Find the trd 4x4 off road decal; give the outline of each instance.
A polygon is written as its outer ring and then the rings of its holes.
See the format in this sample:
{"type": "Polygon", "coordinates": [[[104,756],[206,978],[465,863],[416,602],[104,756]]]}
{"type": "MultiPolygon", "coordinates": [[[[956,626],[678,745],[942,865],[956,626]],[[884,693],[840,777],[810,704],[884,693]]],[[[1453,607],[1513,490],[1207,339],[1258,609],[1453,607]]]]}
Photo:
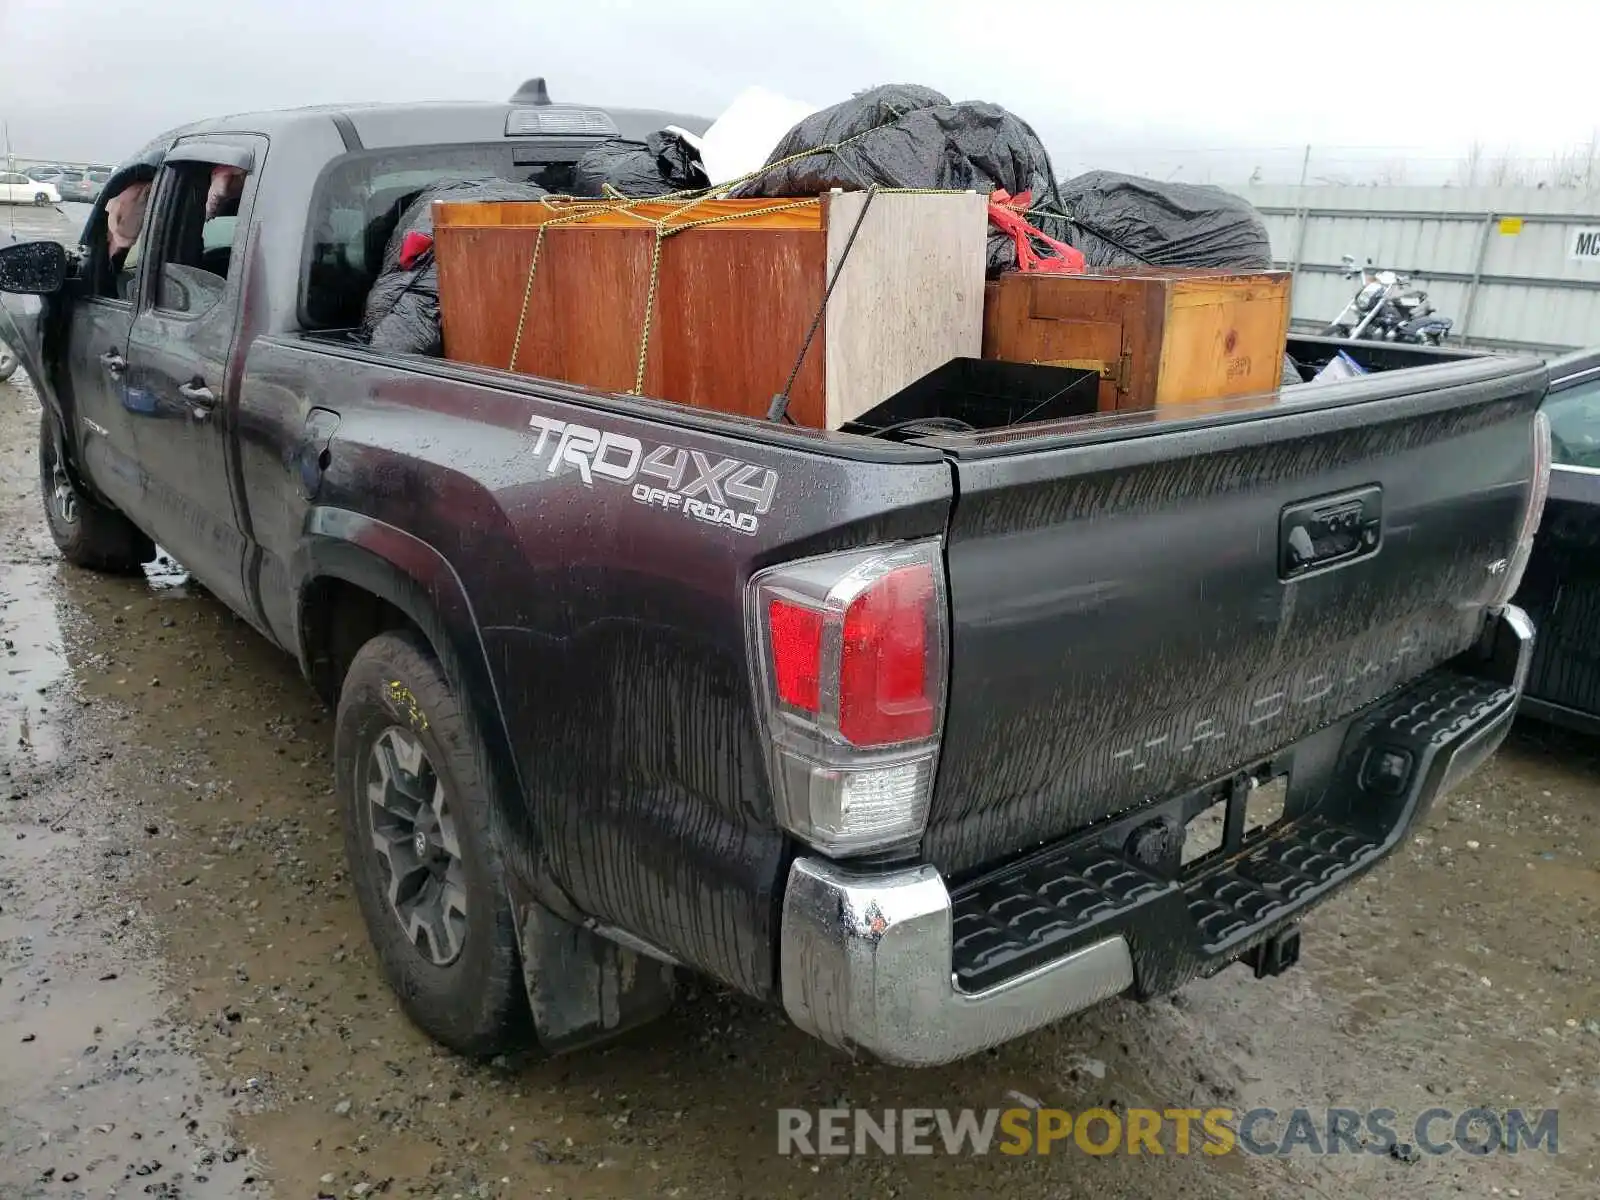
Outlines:
{"type": "Polygon", "coordinates": [[[638,438],[534,415],[528,423],[538,434],[534,455],[548,454],[548,473],[557,474],[564,468],[575,470],[586,486],[594,486],[597,479],[629,486],[635,502],[749,534],[757,533],[760,517],[771,510],[779,481],[774,470],[733,459],[714,458],[702,452],[659,443],[648,451],[638,438]]]}

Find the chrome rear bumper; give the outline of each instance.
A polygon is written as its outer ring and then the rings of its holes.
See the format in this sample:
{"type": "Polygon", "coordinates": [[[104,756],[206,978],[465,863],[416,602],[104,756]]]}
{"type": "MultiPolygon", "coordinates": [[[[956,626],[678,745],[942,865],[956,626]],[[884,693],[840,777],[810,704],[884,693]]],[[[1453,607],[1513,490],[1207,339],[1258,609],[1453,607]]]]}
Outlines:
{"type": "Polygon", "coordinates": [[[796,1025],[835,1046],[864,1050],[899,1065],[934,1065],[967,1056],[1120,994],[1134,982],[1132,958],[1124,938],[1111,937],[984,992],[966,994],[955,987],[951,898],[940,875],[931,865],[888,874],[854,875],[825,860],[801,858],[792,865],[783,908],[783,1002],[796,1025]]]}

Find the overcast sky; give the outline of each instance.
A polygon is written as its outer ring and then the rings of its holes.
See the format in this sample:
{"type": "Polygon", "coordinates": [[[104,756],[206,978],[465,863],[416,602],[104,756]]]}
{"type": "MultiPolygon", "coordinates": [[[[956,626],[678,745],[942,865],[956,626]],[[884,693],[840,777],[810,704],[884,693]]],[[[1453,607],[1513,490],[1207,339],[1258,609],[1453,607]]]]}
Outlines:
{"type": "Polygon", "coordinates": [[[201,117],[259,108],[339,101],[504,98],[528,75],[543,74],[555,99],[668,108],[713,116],[746,85],[759,84],[821,106],[880,82],[923,82],[957,98],[1000,102],[1034,123],[1058,161],[1078,169],[1114,151],[1169,153],[1195,162],[1230,146],[1297,161],[1296,147],[1410,147],[1417,158],[1460,156],[1475,139],[1492,152],[1539,153],[1589,140],[1600,121],[1594,58],[1600,17],[1586,0],[1352,4],[1158,2],[1149,0],[1004,3],[810,0],[804,4],[749,0],[271,0],[0,0],[0,108],[18,156],[116,160],[167,127],[201,117]]]}

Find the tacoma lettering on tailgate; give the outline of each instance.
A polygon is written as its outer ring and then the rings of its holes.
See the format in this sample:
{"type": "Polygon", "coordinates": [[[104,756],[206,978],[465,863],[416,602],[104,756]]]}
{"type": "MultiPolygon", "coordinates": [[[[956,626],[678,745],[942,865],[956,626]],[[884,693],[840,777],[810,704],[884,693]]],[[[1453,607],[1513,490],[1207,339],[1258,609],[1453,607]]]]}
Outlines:
{"type": "Polygon", "coordinates": [[[533,415],[528,425],[539,432],[534,455],[549,454],[547,471],[553,475],[567,468],[576,471],[585,486],[594,487],[597,479],[629,486],[635,502],[748,534],[757,533],[759,517],[771,510],[779,481],[774,470],[734,459],[710,457],[702,452],[661,443],[647,452],[645,444],[632,436],[533,415]]]}
{"type": "Polygon", "coordinates": [[[1251,747],[1297,735],[1307,726],[1300,716],[1307,711],[1327,711],[1331,694],[1339,696],[1338,712],[1371,702],[1374,681],[1381,693],[1405,671],[1405,665],[1427,649],[1414,631],[1400,635],[1388,652],[1372,658],[1363,646],[1352,647],[1339,659],[1300,664],[1293,672],[1255,682],[1237,704],[1208,698],[1204,705],[1177,715],[1175,723],[1146,729],[1133,743],[1110,750],[1110,764],[1116,773],[1170,770],[1198,751],[1198,758],[1205,759],[1209,750],[1220,750],[1230,743],[1251,747]],[[1283,734],[1271,732],[1286,726],[1295,732],[1283,734]]]}

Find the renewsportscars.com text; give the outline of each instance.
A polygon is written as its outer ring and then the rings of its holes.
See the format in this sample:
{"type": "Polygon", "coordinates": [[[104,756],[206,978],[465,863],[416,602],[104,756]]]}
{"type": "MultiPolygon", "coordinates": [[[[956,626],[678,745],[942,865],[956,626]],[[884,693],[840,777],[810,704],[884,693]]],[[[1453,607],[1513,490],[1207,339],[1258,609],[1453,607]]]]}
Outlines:
{"type": "Polygon", "coordinates": [[[1092,1155],[1327,1155],[1331,1154],[1472,1155],[1560,1151],[1558,1110],[1429,1109],[1407,1118],[1388,1108],[1269,1109],[1195,1108],[1091,1108],[1076,1113],[1059,1108],[1017,1108],[1003,1109],[779,1109],[777,1116],[778,1152],[784,1155],[1021,1155],[1077,1152],[1092,1155]]]}

